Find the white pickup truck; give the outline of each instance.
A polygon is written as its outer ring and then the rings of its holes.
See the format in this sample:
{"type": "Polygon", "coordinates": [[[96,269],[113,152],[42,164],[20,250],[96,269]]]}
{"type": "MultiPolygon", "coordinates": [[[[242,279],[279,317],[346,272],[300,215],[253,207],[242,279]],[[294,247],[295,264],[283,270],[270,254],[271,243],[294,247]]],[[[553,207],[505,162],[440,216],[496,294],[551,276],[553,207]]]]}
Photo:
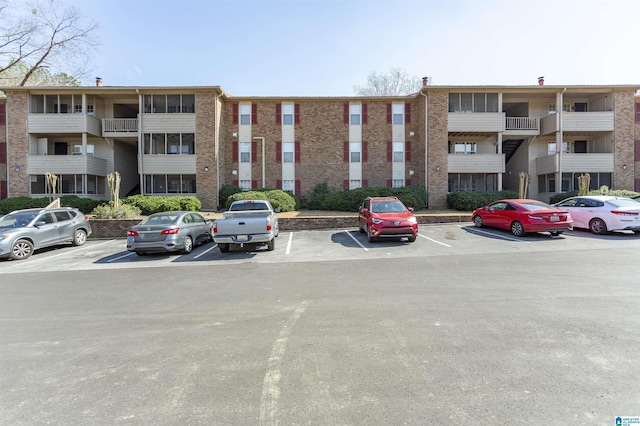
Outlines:
{"type": "Polygon", "coordinates": [[[261,245],[266,245],[268,251],[275,250],[275,239],[279,232],[276,212],[267,200],[242,200],[233,202],[220,219],[215,220],[213,227],[213,234],[214,242],[218,244],[220,252],[227,253],[232,245],[242,247],[246,244],[261,245]]]}

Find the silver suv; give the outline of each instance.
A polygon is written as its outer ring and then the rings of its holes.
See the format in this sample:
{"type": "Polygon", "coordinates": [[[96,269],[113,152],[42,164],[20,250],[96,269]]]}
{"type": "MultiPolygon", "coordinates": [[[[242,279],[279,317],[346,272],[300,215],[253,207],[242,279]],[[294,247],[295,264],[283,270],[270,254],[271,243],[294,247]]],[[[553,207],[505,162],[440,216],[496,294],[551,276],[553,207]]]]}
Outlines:
{"type": "Polygon", "coordinates": [[[77,246],[83,245],[92,231],[90,224],[84,214],[75,208],[68,207],[43,209],[39,208],[18,210],[12,212],[0,218],[0,258],[8,258],[18,260],[26,259],[32,255],[34,250],[54,245],[70,243],[77,246]]]}

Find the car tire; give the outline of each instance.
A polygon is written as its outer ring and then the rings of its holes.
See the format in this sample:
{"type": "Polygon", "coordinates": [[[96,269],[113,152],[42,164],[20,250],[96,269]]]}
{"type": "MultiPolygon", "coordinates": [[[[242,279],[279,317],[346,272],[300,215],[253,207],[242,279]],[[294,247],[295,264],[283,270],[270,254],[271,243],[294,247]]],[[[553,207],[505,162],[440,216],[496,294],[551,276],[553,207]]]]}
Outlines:
{"type": "Polygon", "coordinates": [[[184,247],[182,251],[183,254],[189,254],[193,249],[193,241],[191,237],[190,236],[186,236],[184,240],[184,247]]]}
{"type": "Polygon", "coordinates": [[[367,226],[366,232],[368,240],[369,243],[373,243],[377,241],[377,238],[371,235],[370,230],[371,229],[367,226]]]}
{"type": "Polygon", "coordinates": [[[475,227],[481,228],[483,225],[483,221],[481,216],[480,215],[476,215],[474,218],[474,223],[475,227]]]}
{"type": "Polygon", "coordinates": [[[20,239],[15,242],[12,247],[11,252],[11,259],[16,260],[22,260],[26,259],[32,255],[34,250],[33,244],[29,240],[20,239]]]}
{"type": "Polygon", "coordinates": [[[411,236],[409,237],[408,238],[408,242],[411,242],[412,243],[416,241],[416,236],[411,236]]]}
{"type": "Polygon", "coordinates": [[[141,256],[145,256],[146,254],[145,252],[139,251],[135,251],[136,255],[141,256]]]}
{"type": "Polygon", "coordinates": [[[602,219],[598,218],[593,218],[589,223],[589,228],[593,233],[598,234],[600,235],[605,234],[608,232],[606,224],[602,219]]]}
{"type": "Polygon", "coordinates": [[[267,251],[273,251],[275,248],[275,238],[272,238],[267,244],[267,251]]]}
{"type": "Polygon", "coordinates": [[[75,246],[81,246],[85,244],[87,239],[87,233],[83,229],[79,229],[74,232],[74,235],[72,243],[75,246]]]}
{"type": "Polygon", "coordinates": [[[564,232],[562,231],[552,231],[550,232],[551,236],[558,236],[562,234],[564,232]]]}
{"type": "Polygon", "coordinates": [[[364,228],[363,228],[361,223],[359,219],[358,224],[359,232],[361,233],[365,233],[365,232],[364,228]]]}
{"type": "Polygon", "coordinates": [[[229,252],[229,244],[227,243],[221,243],[217,245],[221,253],[225,253],[229,252]]]}
{"type": "Polygon", "coordinates": [[[514,221],[511,225],[511,231],[513,235],[517,237],[521,237],[525,235],[526,233],[523,226],[521,222],[517,221],[514,221]]]}

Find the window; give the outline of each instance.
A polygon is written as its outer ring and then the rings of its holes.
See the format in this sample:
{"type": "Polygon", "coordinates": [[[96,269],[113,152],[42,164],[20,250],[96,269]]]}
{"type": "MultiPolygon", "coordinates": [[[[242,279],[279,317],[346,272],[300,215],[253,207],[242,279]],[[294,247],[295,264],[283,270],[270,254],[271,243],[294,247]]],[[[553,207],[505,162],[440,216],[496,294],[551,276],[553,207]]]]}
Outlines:
{"type": "Polygon", "coordinates": [[[81,104],[77,104],[75,105],[74,106],[74,113],[76,114],[80,114],[84,111],[82,111],[82,106],[81,104]]]}
{"type": "Polygon", "coordinates": [[[283,154],[282,161],[285,163],[293,163],[294,161],[294,149],[295,143],[293,142],[283,142],[282,145],[282,152],[283,150],[282,156],[283,154]]]}
{"type": "Polygon", "coordinates": [[[404,162],[404,142],[393,142],[393,162],[398,162],[400,163],[404,162]]]}
{"type": "Polygon", "coordinates": [[[87,114],[90,116],[94,116],[94,105],[92,104],[88,104],[87,107],[87,114]]]}
{"type": "Polygon", "coordinates": [[[252,181],[250,180],[240,180],[239,183],[239,188],[243,191],[248,191],[252,189],[252,181]]]}
{"type": "Polygon", "coordinates": [[[640,103],[635,103],[635,121],[636,123],[640,123],[640,103]]]}
{"type": "Polygon", "coordinates": [[[477,142],[456,142],[450,144],[450,154],[477,154],[477,142]]]}
{"type": "Polygon", "coordinates": [[[151,143],[151,154],[165,154],[166,152],[165,141],[165,134],[152,134],[151,143]]]}
{"type": "Polygon", "coordinates": [[[74,144],[72,148],[72,155],[82,155],[82,145],[80,144],[74,144]]]}
{"type": "Polygon", "coordinates": [[[282,183],[282,190],[293,194],[295,193],[295,180],[283,180],[282,183]]]}
{"type": "Polygon", "coordinates": [[[191,133],[181,134],[181,153],[187,155],[195,155],[195,134],[191,133]]]}
{"type": "MultiPolygon", "coordinates": [[[[163,134],[152,134],[143,134],[143,154],[164,154],[175,155],[180,154],[187,155],[191,155],[195,154],[195,147],[194,134],[192,133],[181,134],[177,133],[163,134]]],[[[87,155],[93,156],[93,145],[91,145],[91,152],[89,149],[89,145],[87,145],[87,155]]]]}
{"type": "Polygon", "coordinates": [[[351,104],[349,105],[350,117],[350,124],[353,125],[359,125],[361,124],[361,120],[362,108],[360,104],[351,104]]]}
{"type": "MultiPolygon", "coordinates": [[[[173,94],[171,95],[144,95],[144,113],[195,113],[195,95],[191,94],[173,94]]],[[[93,106],[91,106],[91,111],[88,110],[89,115],[93,113],[93,106]]]]}
{"type": "MultiPolygon", "coordinates": [[[[548,150],[547,155],[553,155],[557,153],[557,146],[556,142],[548,142],[548,150]]],[[[568,153],[569,151],[568,144],[567,142],[563,142],[563,153],[568,153]]]]}
{"type": "Polygon", "coordinates": [[[243,125],[250,125],[251,123],[251,111],[252,109],[251,104],[241,104],[239,105],[240,117],[240,124],[243,125]]]}
{"type": "Polygon", "coordinates": [[[449,112],[474,112],[478,113],[483,112],[498,112],[498,93],[449,93],[449,112]]]}
{"type": "Polygon", "coordinates": [[[496,191],[497,187],[498,175],[493,173],[476,173],[472,174],[468,173],[450,173],[448,176],[448,188],[449,192],[462,191],[496,191]]]}
{"type": "Polygon", "coordinates": [[[362,187],[362,182],[361,180],[357,180],[353,179],[355,180],[349,180],[349,189],[357,189],[362,187]]]}
{"type": "Polygon", "coordinates": [[[167,153],[170,154],[179,154],[180,152],[180,135],[178,134],[167,134],[167,153]]]}
{"type": "Polygon", "coordinates": [[[360,163],[361,161],[361,152],[362,146],[360,142],[351,142],[349,143],[350,161],[352,163],[360,163]]]}
{"type": "MultiPolygon", "coordinates": [[[[548,114],[554,114],[557,112],[556,105],[555,103],[549,103],[548,106],[548,114]]],[[[569,103],[563,103],[563,112],[571,112],[571,104],[569,103]]]]}
{"type": "Polygon", "coordinates": [[[282,124],[285,125],[293,125],[294,123],[294,105],[292,104],[282,104],[282,124]]]}
{"type": "Polygon", "coordinates": [[[392,187],[395,188],[401,188],[405,186],[405,184],[404,179],[394,179],[392,182],[392,187]]]}
{"type": "Polygon", "coordinates": [[[555,174],[551,173],[553,174],[538,175],[538,188],[539,192],[544,193],[544,192],[555,193],[555,182],[556,184],[555,174]]]}
{"type": "Polygon", "coordinates": [[[6,123],[6,105],[4,104],[0,104],[0,125],[5,125],[6,123]]]}
{"type": "Polygon", "coordinates": [[[251,143],[249,142],[241,142],[240,144],[239,142],[240,156],[240,162],[243,163],[250,163],[251,161],[251,143]]]}
{"type": "Polygon", "coordinates": [[[45,175],[30,175],[30,186],[31,194],[46,194],[46,184],[45,175]]]}
{"type": "Polygon", "coordinates": [[[401,104],[396,103],[392,104],[392,124],[403,124],[404,104],[401,104]]]}

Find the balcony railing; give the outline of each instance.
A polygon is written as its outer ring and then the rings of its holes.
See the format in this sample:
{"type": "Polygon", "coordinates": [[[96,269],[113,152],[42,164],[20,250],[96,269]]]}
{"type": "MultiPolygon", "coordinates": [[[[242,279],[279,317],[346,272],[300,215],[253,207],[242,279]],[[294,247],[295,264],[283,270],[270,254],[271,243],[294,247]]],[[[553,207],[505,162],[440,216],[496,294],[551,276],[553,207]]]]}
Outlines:
{"type": "Polygon", "coordinates": [[[137,133],[138,129],[138,119],[114,118],[112,119],[103,119],[103,131],[106,133],[137,133]]]}
{"type": "Polygon", "coordinates": [[[539,130],[539,119],[531,117],[506,117],[505,130],[539,130]]]}

